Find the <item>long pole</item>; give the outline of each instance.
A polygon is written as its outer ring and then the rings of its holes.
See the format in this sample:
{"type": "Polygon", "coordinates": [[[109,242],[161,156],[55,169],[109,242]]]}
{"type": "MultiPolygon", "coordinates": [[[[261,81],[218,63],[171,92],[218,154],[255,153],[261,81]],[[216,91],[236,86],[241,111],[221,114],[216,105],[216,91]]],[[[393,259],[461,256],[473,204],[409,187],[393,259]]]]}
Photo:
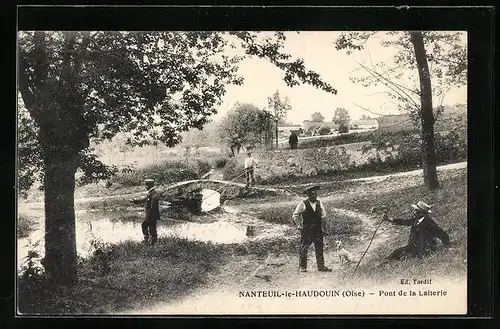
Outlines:
{"type": "MultiPolygon", "coordinates": [[[[354,276],[356,271],[358,268],[361,262],[368,251],[377,232],[382,223],[385,221],[383,217],[382,219],[377,226],[375,230],[365,251],[358,262],[354,270],[352,275],[354,276]]],[[[392,205],[386,209],[385,214],[388,214],[389,210],[392,205]]]]}
{"type": "Polygon", "coordinates": [[[276,149],[278,149],[278,120],[275,120],[275,131],[276,145],[276,149]]]}

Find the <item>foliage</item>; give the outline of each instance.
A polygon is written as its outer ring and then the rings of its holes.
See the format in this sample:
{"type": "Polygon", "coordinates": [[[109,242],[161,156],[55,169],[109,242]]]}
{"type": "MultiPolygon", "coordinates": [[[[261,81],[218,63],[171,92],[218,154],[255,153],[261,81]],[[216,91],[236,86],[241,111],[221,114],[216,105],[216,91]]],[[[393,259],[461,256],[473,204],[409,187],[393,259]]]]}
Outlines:
{"type": "MultiPolygon", "coordinates": [[[[370,165],[374,168],[397,165],[412,166],[422,166],[422,156],[420,151],[422,146],[420,135],[410,131],[400,131],[398,132],[387,132],[374,134],[372,138],[372,145],[366,148],[367,149],[374,147],[380,152],[389,155],[389,158],[383,161],[379,158],[370,165]],[[397,150],[397,155],[391,156],[393,150],[397,150]]],[[[450,132],[445,132],[437,133],[435,137],[436,158],[437,164],[443,164],[467,160],[467,138],[466,131],[456,129],[450,132]]]]}
{"type": "Polygon", "coordinates": [[[339,133],[348,133],[349,131],[349,125],[347,123],[343,122],[341,124],[340,122],[339,129],[339,133]]]}
{"type": "Polygon", "coordinates": [[[311,114],[311,120],[315,122],[323,122],[325,118],[320,112],[313,112],[315,113],[311,114]]]}
{"type": "Polygon", "coordinates": [[[318,131],[319,135],[329,135],[331,133],[331,129],[327,127],[320,127],[318,131]]]}
{"type": "Polygon", "coordinates": [[[291,110],[291,106],[288,97],[286,97],[282,100],[280,96],[278,89],[272,96],[268,97],[268,106],[273,112],[274,120],[279,122],[280,120],[283,121],[286,116],[287,112],[291,110]]]}
{"type": "MultiPolygon", "coordinates": [[[[179,142],[179,132],[187,130],[190,126],[201,127],[207,122],[207,117],[214,113],[228,83],[242,83],[235,73],[238,57],[228,58],[221,55],[228,43],[218,33],[191,32],[180,33],[172,32],[138,33],[112,32],[19,32],[20,66],[20,90],[25,105],[38,127],[52,127],[55,135],[46,136],[43,148],[50,148],[64,141],[67,146],[59,149],[61,153],[86,151],[89,137],[96,140],[109,139],[121,130],[131,132],[129,143],[139,145],[150,142],[154,135],[170,146],[179,142]],[[61,112],[71,104],[75,108],[71,111],[65,111],[65,119],[61,112]]],[[[99,165],[85,173],[98,171],[104,167],[99,165]]]]}
{"type": "MultiPolygon", "coordinates": [[[[236,75],[237,66],[242,57],[237,54],[231,57],[224,54],[227,49],[238,48],[246,55],[265,58],[284,71],[286,83],[290,86],[307,83],[332,93],[337,93],[330,85],[322,81],[317,73],[307,70],[302,60],[292,60],[291,56],[281,52],[286,36],[282,33],[234,32],[228,33],[214,32],[44,32],[19,32],[20,80],[20,93],[33,119],[32,125],[20,119],[20,130],[20,186],[23,191],[32,185],[35,171],[43,171],[40,159],[36,130],[41,126],[64,126],[60,140],[50,141],[48,145],[64,141],[77,151],[85,151],[88,138],[96,140],[109,139],[120,131],[129,132],[127,143],[137,145],[152,143],[159,139],[169,145],[177,144],[183,137],[178,134],[192,127],[201,129],[208,121],[208,117],[214,114],[228,84],[242,84],[242,78],[236,75]],[[60,111],[71,104],[74,109],[65,114],[67,118],[63,119],[60,111]]],[[[81,182],[88,182],[110,173],[100,164],[95,163],[96,167],[83,173],[95,173],[81,182]]]]}
{"type": "MultiPolygon", "coordinates": [[[[398,107],[401,111],[408,112],[414,116],[415,120],[419,117],[420,107],[420,85],[418,77],[415,73],[417,68],[416,64],[414,49],[410,39],[410,32],[400,31],[376,32],[356,32],[342,33],[335,41],[336,50],[344,50],[349,54],[354,50],[361,50],[365,48],[365,44],[372,39],[378,38],[383,47],[394,49],[393,61],[370,62],[370,65],[359,63],[360,67],[364,72],[351,77],[352,82],[360,83],[365,87],[383,84],[387,87],[385,93],[398,107]]],[[[435,97],[442,98],[451,86],[464,86],[467,82],[467,49],[466,36],[464,32],[444,31],[422,31],[432,83],[432,92],[435,97]]]]}
{"type": "Polygon", "coordinates": [[[93,272],[96,276],[103,276],[109,274],[111,270],[111,264],[113,260],[116,256],[115,246],[110,243],[105,243],[102,239],[95,236],[93,232],[91,223],[88,221],[88,229],[85,235],[87,244],[89,245],[88,251],[90,255],[90,265],[93,272]]]}
{"type": "MultiPolygon", "coordinates": [[[[381,265],[382,259],[390,254],[394,249],[404,245],[407,241],[408,227],[386,226],[385,230],[390,230],[390,238],[384,243],[377,244],[370,249],[373,257],[367,258],[359,269],[359,276],[369,277],[376,282],[386,282],[404,274],[411,277],[415,277],[432,275],[434,277],[448,277],[457,275],[464,275],[467,271],[467,178],[466,171],[461,170],[456,173],[452,171],[443,173],[441,188],[435,191],[429,191],[423,186],[405,187],[404,183],[397,188],[378,188],[376,197],[367,197],[360,193],[353,194],[350,198],[337,202],[336,207],[354,207],[355,211],[370,212],[370,208],[385,204],[394,204],[388,215],[392,217],[410,215],[410,210],[408,206],[418,200],[424,200],[430,204],[434,204],[432,218],[449,234],[452,241],[456,243],[452,249],[442,249],[422,259],[413,259],[381,265]]],[[[380,231],[384,230],[386,224],[382,224],[380,231]]]]}
{"type": "Polygon", "coordinates": [[[273,142],[273,124],[270,113],[260,109],[256,106],[252,104],[236,103],[234,107],[221,119],[219,126],[219,132],[221,140],[226,144],[230,145],[233,136],[237,135],[243,144],[250,144],[265,145],[273,142]]]}
{"type": "Polygon", "coordinates": [[[214,162],[215,168],[219,169],[224,168],[226,164],[229,160],[229,157],[225,157],[221,156],[214,159],[214,162]]]}
{"type": "Polygon", "coordinates": [[[43,268],[41,265],[41,256],[36,250],[40,244],[41,240],[33,241],[29,240],[28,251],[27,255],[23,258],[21,266],[21,271],[23,279],[32,281],[36,281],[43,277],[45,273],[43,268]]]}
{"type": "Polygon", "coordinates": [[[159,302],[165,299],[171,300],[183,296],[204,281],[209,271],[224,261],[224,246],[182,239],[174,236],[159,239],[155,248],[146,248],[140,243],[129,241],[102,248],[103,254],[112,254],[109,263],[109,272],[96,272],[96,255],[91,255],[86,259],[81,260],[79,264],[80,281],[77,285],[69,288],[52,285],[42,278],[36,281],[19,278],[19,296],[18,300],[20,312],[24,314],[89,314],[110,313],[127,310],[140,304],[150,305],[154,302],[159,302]]]}
{"type": "Polygon", "coordinates": [[[182,147],[193,147],[191,148],[201,147],[214,146],[219,145],[218,126],[218,122],[210,122],[201,129],[195,128],[188,129],[190,130],[181,134],[182,141],[180,145],[182,147]]]}
{"type": "Polygon", "coordinates": [[[17,145],[18,177],[19,191],[22,196],[26,196],[26,192],[37,180],[41,181],[42,179],[41,174],[43,165],[37,139],[38,130],[34,121],[27,110],[24,106],[20,97],[18,97],[19,106],[17,114],[18,118],[17,123],[17,145]]]}
{"type": "Polygon", "coordinates": [[[19,238],[23,238],[28,237],[30,233],[35,229],[33,228],[37,225],[37,221],[34,218],[27,216],[23,214],[18,214],[17,225],[16,224],[17,236],[19,238]]]}
{"type": "Polygon", "coordinates": [[[348,125],[350,121],[350,119],[349,112],[344,108],[339,107],[339,108],[336,109],[332,121],[333,122],[337,124],[341,124],[343,123],[348,125]]]}
{"type": "MultiPolygon", "coordinates": [[[[229,33],[192,31],[182,32],[109,32],[67,31],[63,32],[23,31],[18,33],[19,90],[24,104],[35,124],[27,136],[35,136],[38,142],[32,152],[39,152],[42,162],[28,161],[22,164],[32,168],[19,170],[23,173],[43,172],[46,195],[46,225],[51,228],[46,231],[46,263],[53,278],[70,285],[77,281],[75,248],[64,248],[68,245],[73,246],[75,237],[70,234],[75,222],[72,201],[76,171],[83,164],[84,173],[94,173],[104,168],[94,156],[83,162],[82,158],[89,150],[90,140],[98,141],[111,138],[119,132],[128,132],[127,143],[133,145],[155,144],[159,140],[169,147],[180,143],[180,133],[192,127],[202,128],[216,111],[226,90],[226,86],[231,84],[240,85],[243,79],[236,74],[241,55],[227,56],[224,51],[237,45],[225,36],[236,36],[245,54],[265,58],[284,71],[284,80],[290,86],[307,83],[332,93],[337,91],[320,79],[317,73],[306,70],[302,60],[291,61],[289,55],[280,52],[285,38],[282,32],[258,41],[258,33],[234,32],[229,33]],[[68,225],[58,225],[63,221],[68,225]]],[[[28,188],[34,181],[26,179],[21,188],[28,188]]],[[[83,182],[103,177],[100,173],[83,180],[83,182]]]]}
{"type": "MultiPolygon", "coordinates": [[[[382,45],[396,49],[390,68],[384,67],[382,71],[380,65],[371,64],[371,68],[363,64],[359,64],[369,75],[357,80],[362,82],[366,86],[381,83],[388,88],[387,95],[394,100],[400,109],[406,110],[415,121],[421,121],[422,152],[424,180],[429,189],[436,189],[439,185],[435,166],[436,162],[434,131],[434,122],[440,111],[433,113],[433,93],[437,96],[441,96],[441,104],[445,93],[452,86],[461,86],[466,84],[467,68],[467,48],[464,32],[418,31],[391,31],[385,33],[386,39],[381,41],[382,45]],[[418,81],[414,72],[418,71],[418,81]],[[408,86],[407,81],[414,83],[408,86]]],[[[377,32],[366,33],[354,32],[347,36],[343,34],[336,41],[336,49],[362,49],[365,42],[377,32]],[[361,40],[362,44],[355,44],[361,40]]]]}
{"type": "Polygon", "coordinates": [[[267,33],[257,32],[238,31],[230,33],[241,40],[241,46],[245,51],[246,54],[269,60],[273,64],[284,72],[284,80],[287,85],[291,87],[301,84],[308,84],[329,93],[337,94],[337,90],[327,83],[323,81],[318,73],[305,69],[305,64],[303,59],[292,60],[290,55],[280,51],[286,39],[285,34],[281,32],[267,33]]]}
{"type": "Polygon", "coordinates": [[[143,185],[145,177],[150,177],[155,179],[156,183],[162,185],[190,179],[197,179],[210,170],[212,166],[208,161],[200,159],[190,159],[186,161],[180,160],[168,160],[142,168],[138,168],[128,172],[119,173],[111,180],[113,184],[117,184],[121,186],[138,186],[143,185]]]}

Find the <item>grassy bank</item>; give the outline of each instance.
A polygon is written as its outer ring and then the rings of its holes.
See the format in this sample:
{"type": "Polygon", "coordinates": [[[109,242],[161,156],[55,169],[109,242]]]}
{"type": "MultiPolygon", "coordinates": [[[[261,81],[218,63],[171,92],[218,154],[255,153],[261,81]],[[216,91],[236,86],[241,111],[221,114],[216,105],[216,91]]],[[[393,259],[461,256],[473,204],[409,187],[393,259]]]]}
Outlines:
{"type": "Polygon", "coordinates": [[[406,244],[410,228],[408,227],[394,226],[389,223],[384,223],[379,230],[378,236],[384,235],[389,238],[384,242],[370,248],[369,253],[372,257],[363,262],[358,270],[360,276],[368,277],[377,282],[386,282],[391,279],[396,279],[406,275],[413,277],[465,277],[467,269],[467,171],[463,170],[451,176],[441,175],[441,187],[435,191],[429,191],[423,186],[390,190],[381,189],[368,198],[364,195],[354,193],[351,197],[337,202],[338,206],[349,207],[361,212],[370,213],[373,208],[385,204],[392,204],[389,216],[394,217],[406,218],[411,212],[410,205],[420,200],[434,205],[432,217],[449,235],[454,244],[452,248],[446,249],[439,244],[439,251],[420,260],[412,259],[380,265],[384,257],[388,256],[393,250],[406,244]]]}
{"type": "Polygon", "coordinates": [[[165,160],[156,164],[134,169],[120,173],[111,179],[111,182],[120,186],[128,187],[133,186],[142,185],[145,178],[154,178],[158,184],[169,184],[174,182],[198,178],[205,173],[209,171],[212,167],[210,162],[199,159],[191,159],[187,160],[165,160]]]}
{"type": "Polygon", "coordinates": [[[127,242],[112,246],[106,246],[87,260],[82,260],[79,265],[80,282],[73,288],[53,286],[42,277],[19,278],[19,311],[25,314],[33,314],[102,313],[144,306],[153,301],[166,301],[181,297],[206,280],[206,274],[220,263],[225,261],[226,251],[224,247],[208,243],[195,242],[177,238],[159,239],[157,246],[153,247],[133,242],[127,242]]]}

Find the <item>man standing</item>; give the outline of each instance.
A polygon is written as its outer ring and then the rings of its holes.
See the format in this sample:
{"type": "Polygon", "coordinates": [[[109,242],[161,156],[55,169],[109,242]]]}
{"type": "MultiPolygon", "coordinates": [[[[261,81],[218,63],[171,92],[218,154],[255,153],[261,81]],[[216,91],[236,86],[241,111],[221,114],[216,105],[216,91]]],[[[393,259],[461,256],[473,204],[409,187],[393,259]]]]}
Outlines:
{"type": "Polygon", "coordinates": [[[136,200],[132,200],[133,203],[138,204],[144,204],[145,208],[145,219],[141,226],[144,237],[144,242],[147,243],[149,242],[149,238],[151,237],[151,245],[154,245],[157,241],[157,222],[159,219],[159,196],[154,186],[154,179],[145,179],[145,185],[148,192],[147,196],[144,198],[136,200]]]}
{"type": "Polygon", "coordinates": [[[307,272],[307,254],[310,244],[314,243],[317,265],[318,271],[327,272],[333,271],[324,265],[323,244],[323,234],[326,230],[325,219],[326,221],[326,213],[325,208],[322,203],[317,197],[318,186],[308,188],[304,192],[308,197],[308,198],[300,202],[293,213],[292,217],[294,222],[301,233],[300,254],[299,266],[301,272],[307,272]],[[302,220],[299,220],[299,215],[302,215],[302,220]]]}
{"type": "Polygon", "coordinates": [[[298,137],[297,135],[293,130],[289,138],[290,149],[297,149],[298,141],[298,137]]]}
{"type": "Polygon", "coordinates": [[[232,136],[230,148],[231,148],[232,156],[234,157],[238,154],[239,154],[241,147],[241,142],[239,136],[236,134],[232,136]]]}
{"type": "Polygon", "coordinates": [[[252,156],[252,149],[249,145],[249,147],[247,147],[247,158],[245,158],[244,167],[245,165],[246,183],[246,187],[248,187],[255,184],[254,173],[254,168],[256,164],[257,166],[257,162],[252,156]]]}
{"type": "Polygon", "coordinates": [[[412,205],[413,211],[412,219],[393,219],[388,217],[386,213],[384,216],[384,220],[391,222],[392,224],[399,225],[411,226],[410,233],[407,245],[394,250],[386,259],[386,261],[402,259],[406,257],[421,257],[436,248],[436,242],[435,238],[439,238],[446,247],[450,246],[450,239],[448,234],[443,229],[439,227],[435,221],[430,218],[431,206],[420,200],[417,204],[412,205]]]}

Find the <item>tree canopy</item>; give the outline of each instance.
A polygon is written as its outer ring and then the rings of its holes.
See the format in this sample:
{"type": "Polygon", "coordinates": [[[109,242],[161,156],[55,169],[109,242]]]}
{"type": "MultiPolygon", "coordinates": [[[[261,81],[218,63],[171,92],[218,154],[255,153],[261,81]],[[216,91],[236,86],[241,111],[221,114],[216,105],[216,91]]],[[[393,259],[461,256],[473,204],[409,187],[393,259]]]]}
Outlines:
{"type": "MultiPolygon", "coordinates": [[[[392,102],[397,105],[400,110],[407,112],[417,118],[420,112],[420,84],[417,72],[417,64],[413,45],[411,41],[411,33],[407,31],[371,31],[367,32],[357,31],[342,33],[335,41],[335,49],[346,51],[349,55],[352,51],[361,50],[370,51],[366,46],[369,41],[378,42],[385,48],[391,48],[394,52],[390,60],[378,58],[370,55],[370,63],[359,63],[360,67],[350,79],[365,86],[383,85],[387,87],[385,92],[392,102]]],[[[467,45],[465,32],[455,31],[421,31],[422,35],[432,83],[432,90],[433,96],[442,102],[443,97],[450,88],[463,86],[467,84],[467,45]]]]}
{"type": "Polygon", "coordinates": [[[284,81],[291,87],[301,83],[308,83],[331,93],[336,93],[335,89],[321,79],[317,73],[306,69],[302,60],[295,60],[281,50],[286,39],[283,33],[268,33],[263,36],[256,32],[86,32],[32,32],[24,31],[19,33],[19,90],[22,98],[19,123],[24,138],[20,143],[27,146],[19,154],[21,164],[20,177],[22,190],[31,186],[34,171],[43,173],[44,168],[39,149],[59,145],[51,151],[61,155],[68,152],[79,152],[82,167],[86,167],[89,177],[104,177],[110,173],[88,149],[89,139],[96,141],[111,138],[119,132],[126,132],[128,136],[127,143],[134,145],[162,142],[169,146],[177,145],[181,141],[182,133],[194,127],[200,129],[209,121],[210,116],[216,113],[227,84],[242,84],[243,78],[237,75],[238,64],[244,56],[257,56],[268,60],[284,71],[284,81]],[[51,134],[42,138],[37,129],[42,126],[51,127],[51,134]],[[33,152],[23,152],[31,147],[33,152]]]}
{"type": "Polygon", "coordinates": [[[267,144],[272,143],[273,135],[273,121],[270,113],[263,110],[252,104],[246,103],[236,103],[232,109],[222,118],[219,124],[219,134],[222,142],[228,145],[232,141],[233,136],[237,135],[243,144],[267,144]]]}
{"type": "Polygon", "coordinates": [[[325,118],[320,112],[314,112],[311,116],[311,120],[315,122],[323,122],[325,118]]]}

